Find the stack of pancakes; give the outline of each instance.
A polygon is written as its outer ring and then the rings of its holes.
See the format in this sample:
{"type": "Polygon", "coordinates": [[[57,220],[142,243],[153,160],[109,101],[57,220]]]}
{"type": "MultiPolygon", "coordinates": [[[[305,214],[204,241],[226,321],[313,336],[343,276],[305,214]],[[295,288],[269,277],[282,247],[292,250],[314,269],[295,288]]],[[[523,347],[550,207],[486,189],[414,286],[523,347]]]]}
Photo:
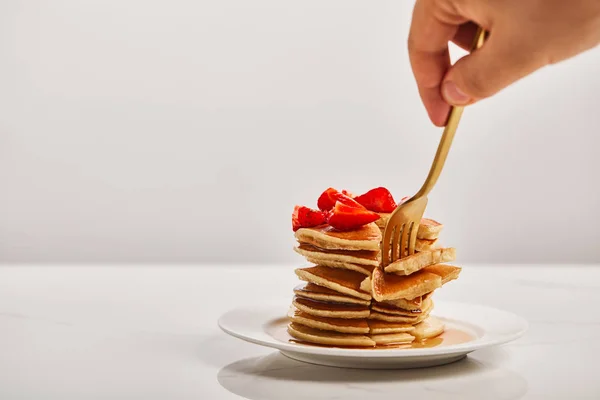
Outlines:
{"type": "Polygon", "coordinates": [[[437,336],[445,330],[441,321],[429,315],[434,305],[432,298],[433,292],[447,282],[457,278],[461,268],[443,263],[455,260],[455,249],[442,247],[437,243],[443,225],[430,219],[422,219],[418,232],[417,251],[414,255],[403,258],[385,267],[381,268],[381,249],[382,231],[389,215],[381,214],[381,219],[352,231],[340,232],[327,225],[297,230],[295,234],[298,244],[295,250],[314,265],[296,270],[297,276],[306,283],[294,289],[295,296],[288,315],[290,321],[288,331],[292,337],[303,342],[334,346],[374,347],[380,345],[403,345],[437,336]]]}

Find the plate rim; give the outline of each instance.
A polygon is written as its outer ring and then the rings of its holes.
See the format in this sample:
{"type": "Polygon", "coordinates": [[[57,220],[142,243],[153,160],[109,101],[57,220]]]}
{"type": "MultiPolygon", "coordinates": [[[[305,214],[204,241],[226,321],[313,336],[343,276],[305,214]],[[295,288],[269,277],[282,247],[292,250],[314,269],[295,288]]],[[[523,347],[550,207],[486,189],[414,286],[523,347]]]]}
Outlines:
{"type": "MultiPolygon", "coordinates": [[[[526,319],[509,311],[484,305],[450,301],[443,301],[443,307],[473,307],[510,316],[521,328],[509,334],[499,336],[495,335],[486,338],[486,334],[472,341],[468,342],[440,347],[408,349],[380,349],[375,351],[368,349],[355,349],[328,347],[307,346],[299,344],[282,342],[269,335],[269,341],[241,333],[227,326],[226,319],[235,313],[244,311],[263,312],[269,317],[260,322],[263,332],[268,335],[264,330],[264,326],[276,318],[284,318],[287,314],[278,310],[287,308],[274,304],[258,303],[230,309],[221,315],[217,322],[220,329],[227,334],[244,341],[266,347],[277,349],[281,351],[328,356],[355,357],[384,358],[396,358],[417,357],[466,354],[473,351],[489,347],[502,345],[520,338],[529,330],[529,324],[526,319]]],[[[469,321],[459,320],[439,315],[434,311],[431,315],[448,320],[461,322],[473,326],[479,326],[469,321]]]]}

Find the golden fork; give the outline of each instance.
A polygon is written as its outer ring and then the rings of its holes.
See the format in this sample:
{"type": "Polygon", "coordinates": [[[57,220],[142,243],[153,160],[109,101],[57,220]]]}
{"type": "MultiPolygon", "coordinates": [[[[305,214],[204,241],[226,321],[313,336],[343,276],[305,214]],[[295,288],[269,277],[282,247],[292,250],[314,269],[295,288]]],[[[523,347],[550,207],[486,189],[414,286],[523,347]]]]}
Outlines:
{"type": "MultiPolygon", "coordinates": [[[[427,196],[433,188],[443,168],[464,108],[460,107],[452,107],[431,168],[429,174],[420,190],[411,198],[399,205],[389,218],[384,231],[381,249],[382,253],[382,264],[384,268],[391,263],[406,256],[414,254],[415,250],[418,229],[426,208],[428,200],[427,196]]],[[[482,28],[478,28],[471,50],[474,51],[483,45],[486,33],[482,28]]]]}

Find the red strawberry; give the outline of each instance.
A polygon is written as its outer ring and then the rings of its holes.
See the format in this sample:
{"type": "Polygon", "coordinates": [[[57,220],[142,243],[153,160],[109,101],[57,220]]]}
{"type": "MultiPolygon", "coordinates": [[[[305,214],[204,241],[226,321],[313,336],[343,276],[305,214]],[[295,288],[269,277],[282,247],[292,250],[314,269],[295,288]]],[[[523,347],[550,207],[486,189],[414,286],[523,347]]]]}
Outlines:
{"type": "Polygon", "coordinates": [[[292,216],[292,226],[294,232],[301,228],[307,228],[316,226],[324,224],[327,222],[327,215],[324,211],[314,210],[304,206],[300,206],[296,205],[294,209],[292,216]]]}
{"type": "Polygon", "coordinates": [[[339,193],[336,189],[330,187],[323,192],[319,197],[317,203],[319,209],[323,211],[329,210],[333,208],[335,204],[336,199],[333,197],[339,193]]]}
{"type": "Polygon", "coordinates": [[[340,193],[340,192],[333,188],[327,188],[320,196],[317,202],[318,208],[323,211],[328,211],[334,208],[336,201],[339,201],[343,203],[351,206],[360,207],[360,205],[350,197],[344,193],[340,193]]]}
{"type": "Polygon", "coordinates": [[[336,229],[342,231],[348,231],[356,229],[362,226],[375,221],[381,217],[377,213],[369,211],[361,206],[357,207],[337,201],[332,211],[331,211],[327,222],[336,229]]]}
{"type": "Polygon", "coordinates": [[[371,211],[388,213],[393,212],[397,205],[388,189],[382,187],[378,187],[367,192],[355,198],[356,201],[362,205],[367,209],[371,211]]]}

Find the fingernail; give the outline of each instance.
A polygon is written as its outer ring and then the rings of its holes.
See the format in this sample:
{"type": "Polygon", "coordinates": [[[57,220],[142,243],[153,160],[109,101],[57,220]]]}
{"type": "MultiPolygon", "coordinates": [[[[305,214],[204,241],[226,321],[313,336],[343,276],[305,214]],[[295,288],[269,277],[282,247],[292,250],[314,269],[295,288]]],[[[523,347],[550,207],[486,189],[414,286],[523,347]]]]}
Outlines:
{"type": "Polygon", "coordinates": [[[471,100],[471,98],[459,89],[454,82],[450,81],[445,81],[442,87],[443,95],[446,101],[454,105],[467,105],[471,100]]]}

